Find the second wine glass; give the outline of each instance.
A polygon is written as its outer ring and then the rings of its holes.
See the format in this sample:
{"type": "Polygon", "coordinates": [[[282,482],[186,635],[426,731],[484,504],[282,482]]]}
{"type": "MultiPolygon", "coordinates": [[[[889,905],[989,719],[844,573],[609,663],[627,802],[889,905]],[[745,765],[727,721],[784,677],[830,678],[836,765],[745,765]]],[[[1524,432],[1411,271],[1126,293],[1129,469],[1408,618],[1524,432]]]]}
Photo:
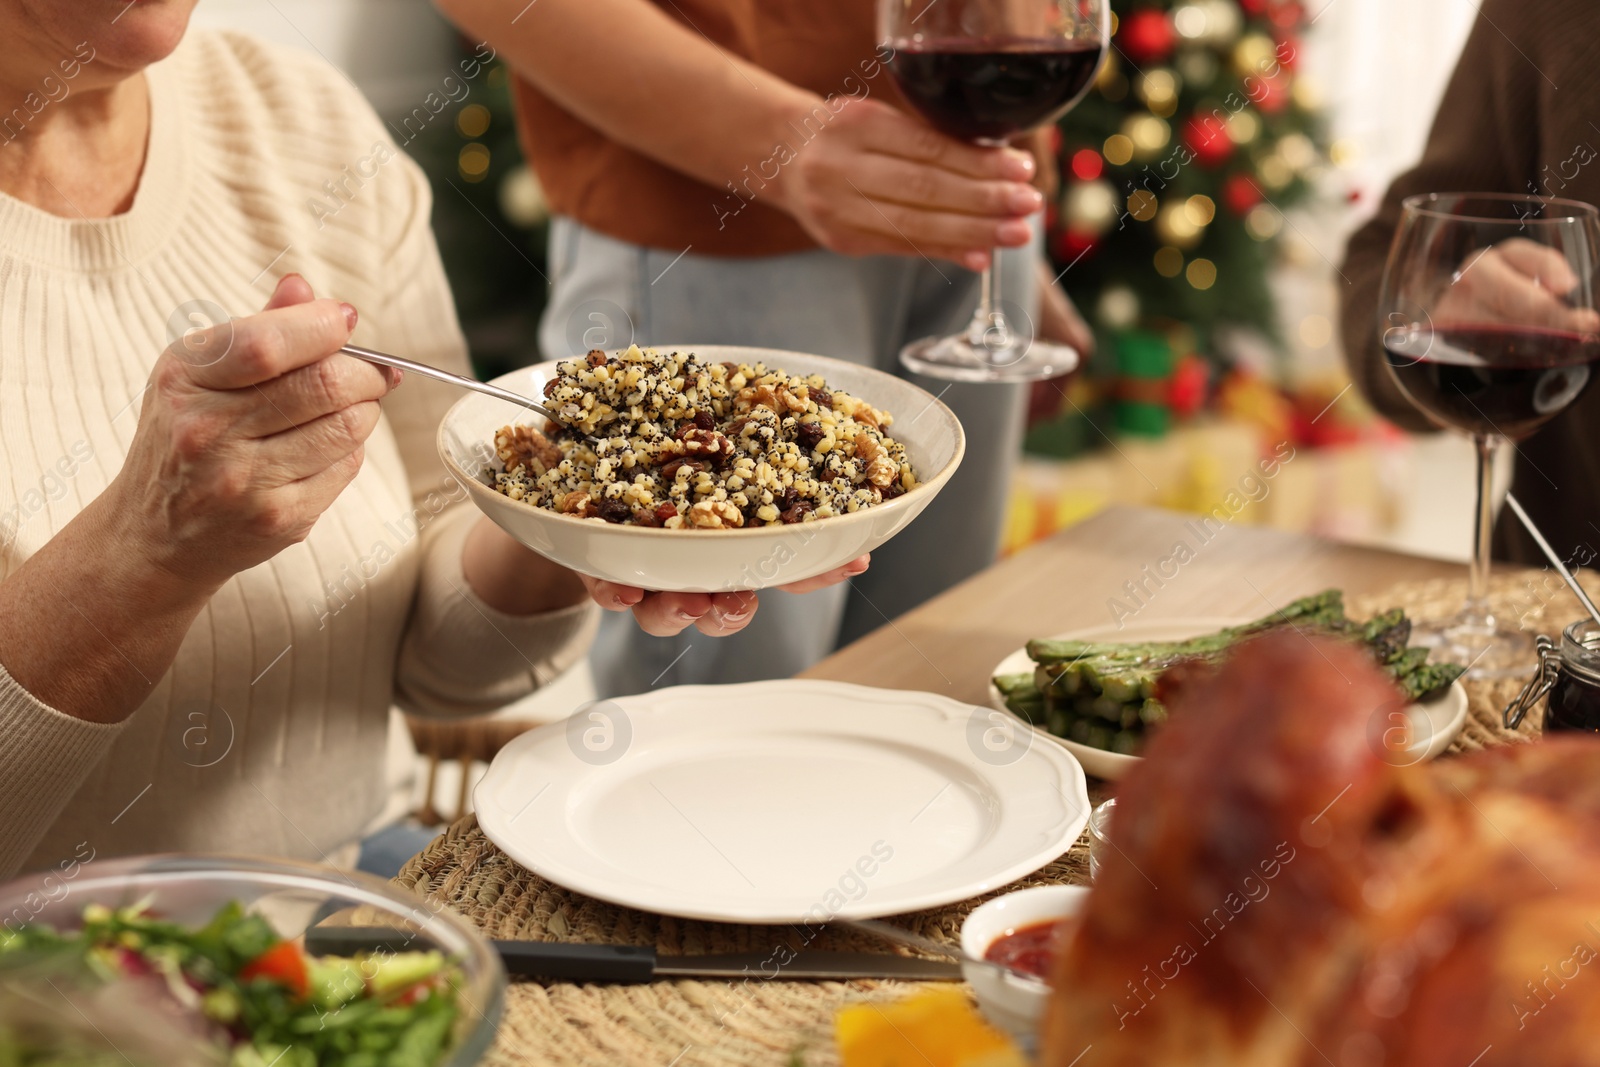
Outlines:
{"type": "MultiPolygon", "coordinates": [[[[1056,119],[1080,99],[1093,82],[1103,60],[1108,40],[1109,0],[879,0],[879,34],[892,53],[888,66],[906,101],[933,126],[951,137],[987,146],[1003,146],[1010,138],[1056,119]]],[[[917,340],[902,350],[901,360],[909,369],[935,377],[958,381],[1019,382],[1055,377],[1075,369],[1080,355],[1069,346],[1047,343],[1018,333],[1004,316],[993,257],[983,273],[979,307],[965,330],[953,336],[917,340]]]]}
{"type": "Polygon", "coordinates": [[[1477,452],[1477,500],[1468,599],[1460,614],[1437,625],[1417,628],[1421,643],[1437,645],[1443,658],[1468,666],[1470,676],[1490,678],[1530,673],[1536,662],[1531,637],[1493,615],[1488,600],[1494,459],[1503,442],[1523,440],[1570,406],[1589,387],[1600,355],[1600,311],[1596,310],[1600,212],[1588,204],[1563,199],[1515,194],[1429,194],[1406,199],[1386,267],[1379,304],[1379,332],[1390,373],[1402,392],[1436,424],[1471,436],[1477,452]]]}

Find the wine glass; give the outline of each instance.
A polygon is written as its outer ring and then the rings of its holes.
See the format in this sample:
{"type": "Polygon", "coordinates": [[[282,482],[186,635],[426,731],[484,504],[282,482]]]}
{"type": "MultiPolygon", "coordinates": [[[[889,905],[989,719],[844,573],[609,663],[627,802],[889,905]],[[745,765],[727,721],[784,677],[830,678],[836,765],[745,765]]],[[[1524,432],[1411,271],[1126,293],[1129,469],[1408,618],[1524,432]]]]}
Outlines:
{"type": "Polygon", "coordinates": [[[1495,455],[1503,442],[1525,439],[1575,401],[1589,385],[1600,350],[1600,312],[1596,311],[1596,258],[1600,245],[1600,213],[1591,205],[1565,199],[1519,194],[1429,194],[1407,198],[1387,262],[1380,298],[1378,327],[1389,370],[1402,392],[1433,422],[1471,437],[1477,451],[1477,513],[1467,602],[1460,613],[1431,627],[1418,627],[1420,642],[1434,645],[1442,658],[1468,666],[1471,677],[1495,678],[1528,673],[1536,664],[1531,637],[1495,618],[1488,607],[1487,589],[1493,504],[1491,486],[1495,455]]]}
{"type": "MultiPolygon", "coordinates": [[[[887,65],[907,102],[934,127],[952,137],[987,146],[1001,146],[1012,137],[1056,119],[1080,99],[1096,77],[1107,47],[1109,0],[879,0],[879,35],[893,54],[887,65]]],[[[992,261],[983,273],[979,308],[964,332],[953,336],[916,340],[901,351],[901,362],[911,370],[952,381],[1028,382],[1068,373],[1077,366],[1078,353],[1069,346],[1021,338],[1005,320],[992,261]]]]}

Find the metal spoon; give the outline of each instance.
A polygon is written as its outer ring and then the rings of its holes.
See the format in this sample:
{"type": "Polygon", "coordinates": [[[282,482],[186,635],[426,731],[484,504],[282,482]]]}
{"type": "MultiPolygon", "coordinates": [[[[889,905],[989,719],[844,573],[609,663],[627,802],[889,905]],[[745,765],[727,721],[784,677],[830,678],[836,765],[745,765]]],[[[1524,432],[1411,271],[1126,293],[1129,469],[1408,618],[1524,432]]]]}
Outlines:
{"type": "Polygon", "coordinates": [[[1600,611],[1579,584],[1534,524],[1531,518],[1512,494],[1508,493],[1506,499],[1507,503],[1553,566],[1565,581],[1597,624],[1600,624],[1600,611]]]}
{"type": "Polygon", "coordinates": [[[347,344],[339,351],[372,363],[391,367],[481,393],[541,414],[551,421],[586,438],[593,440],[593,435],[583,433],[570,426],[552,410],[537,400],[470,378],[397,356],[347,344]]]}

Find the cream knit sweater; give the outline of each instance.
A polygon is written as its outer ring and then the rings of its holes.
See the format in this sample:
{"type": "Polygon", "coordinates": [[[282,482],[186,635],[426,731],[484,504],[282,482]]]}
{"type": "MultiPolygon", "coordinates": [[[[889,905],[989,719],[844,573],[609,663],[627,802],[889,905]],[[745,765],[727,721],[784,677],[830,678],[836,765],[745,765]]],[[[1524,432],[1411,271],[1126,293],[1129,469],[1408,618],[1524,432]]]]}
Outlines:
{"type": "MultiPolygon", "coordinates": [[[[201,614],[148,701],[123,725],[94,725],[62,714],[34,699],[0,667],[0,876],[84,857],[164,850],[211,850],[326,858],[361,834],[383,805],[387,714],[394,703],[421,714],[452,715],[491,709],[527,692],[576,660],[589,638],[596,614],[589,605],[529,619],[502,615],[471,594],[461,575],[460,552],[476,512],[446,477],[434,450],[435,429],[454,392],[412,376],[387,400],[361,472],[303,543],[228,582],[201,614]]],[[[111,219],[62,219],[0,194],[0,582],[66,523],[118,472],[134,432],[142,392],[155,359],[202,300],[236,317],[260,309],[282,273],[300,272],[320,294],[349,301],[361,311],[354,342],[467,373],[464,344],[429,226],[430,196],[425,180],[346,79],[319,61],[238,36],[195,31],[169,59],[149,69],[152,123],[147,159],[132,210],[111,219]]],[[[38,612],[81,609],[92,617],[95,605],[40,604],[38,612]]]]}

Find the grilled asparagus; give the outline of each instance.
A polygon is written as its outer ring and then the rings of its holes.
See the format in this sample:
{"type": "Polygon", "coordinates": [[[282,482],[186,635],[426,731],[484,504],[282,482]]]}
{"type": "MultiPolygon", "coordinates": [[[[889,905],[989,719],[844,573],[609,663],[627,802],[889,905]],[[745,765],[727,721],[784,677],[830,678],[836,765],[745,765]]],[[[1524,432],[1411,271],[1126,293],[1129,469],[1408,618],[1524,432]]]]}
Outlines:
{"type": "Polygon", "coordinates": [[[1427,701],[1440,694],[1462,674],[1460,666],[1428,662],[1428,649],[1408,647],[1411,625],[1401,609],[1396,608],[1364,621],[1351,620],[1345,613],[1341,590],[1334,589],[1296,600],[1279,611],[1247,624],[1176,642],[1118,643],[1036,640],[1026,647],[1036,666],[1032,673],[997,676],[993,681],[1013,712],[1055,734],[1111,751],[1134,753],[1142,742],[1144,730],[1165,720],[1166,710],[1155,697],[1156,679],[1170,666],[1182,660],[1217,660],[1236,642],[1262,631],[1284,626],[1341,635],[1366,646],[1411,702],[1427,701]]]}

